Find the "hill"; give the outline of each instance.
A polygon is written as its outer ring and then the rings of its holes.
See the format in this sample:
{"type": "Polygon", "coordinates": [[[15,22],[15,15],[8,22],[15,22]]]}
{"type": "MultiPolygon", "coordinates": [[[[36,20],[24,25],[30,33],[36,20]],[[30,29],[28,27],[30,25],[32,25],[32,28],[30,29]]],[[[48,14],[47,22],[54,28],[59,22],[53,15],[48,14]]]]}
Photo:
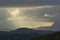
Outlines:
{"type": "Polygon", "coordinates": [[[54,33],[54,31],[48,30],[36,30],[25,28],[20,28],[12,31],[6,32],[8,31],[0,31],[0,40],[32,40],[32,38],[39,36],[41,36],[54,33]]]}
{"type": "Polygon", "coordinates": [[[56,33],[46,35],[40,36],[38,36],[31,39],[33,40],[60,40],[60,32],[56,32],[56,33]]]}

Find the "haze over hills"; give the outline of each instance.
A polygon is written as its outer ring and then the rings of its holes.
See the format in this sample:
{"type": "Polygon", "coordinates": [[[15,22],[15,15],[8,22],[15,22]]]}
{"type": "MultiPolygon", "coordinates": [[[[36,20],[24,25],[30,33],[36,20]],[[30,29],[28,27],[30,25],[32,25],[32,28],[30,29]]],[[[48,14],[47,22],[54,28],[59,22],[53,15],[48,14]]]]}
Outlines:
{"type": "Polygon", "coordinates": [[[48,34],[53,32],[55,31],[47,30],[37,30],[26,28],[21,28],[17,29],[11,32],[15,32],[19,33],[17,32],[24,33],[36,33],[48,34]],[[46,33],[44,33],[44,32],[45,32],[46,33]]]}

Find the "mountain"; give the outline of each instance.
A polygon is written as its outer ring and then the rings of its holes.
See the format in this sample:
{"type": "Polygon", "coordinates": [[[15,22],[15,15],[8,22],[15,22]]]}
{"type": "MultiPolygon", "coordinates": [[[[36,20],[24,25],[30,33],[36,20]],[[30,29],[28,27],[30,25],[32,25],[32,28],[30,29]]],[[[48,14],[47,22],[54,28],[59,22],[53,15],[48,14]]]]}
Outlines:
{"type": "Polygon", "coordinates": [[[55,31],[47,30],[37,30],[26,28],[21,28],[11,31],[11,33],[35,33],[46,34],[53,33],[55,31]]]}
{"type": "Polygon", "coordinates": [[[0,40],[30,40],[34,37],[36,36],[40,36],[50,34],[54,33],[54,31],[46,30],[36,30],[25,28],[21,28],[11,31],[7,32],[3,31],[0,31],[0,40]]]}

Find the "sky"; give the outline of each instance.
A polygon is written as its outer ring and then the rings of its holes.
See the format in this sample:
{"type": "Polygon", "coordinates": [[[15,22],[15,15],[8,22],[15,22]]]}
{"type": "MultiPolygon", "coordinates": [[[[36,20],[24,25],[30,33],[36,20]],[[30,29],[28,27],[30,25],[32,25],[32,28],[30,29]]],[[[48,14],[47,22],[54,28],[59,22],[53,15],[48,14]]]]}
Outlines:
{"type": "Polygon", "coordinates": [[[34,29],[40,29],[38,30],[42,29],[46,30],[50,29],[51,30],[60,30],[60,26],[59,28],[60,24],[59,26],[60,23],[59,19],[60,21],[59,15],[60,17],[60,0],[0,0],[0,30],[13,30],[19,28],[25,28],[23,27],[34,29]]]}

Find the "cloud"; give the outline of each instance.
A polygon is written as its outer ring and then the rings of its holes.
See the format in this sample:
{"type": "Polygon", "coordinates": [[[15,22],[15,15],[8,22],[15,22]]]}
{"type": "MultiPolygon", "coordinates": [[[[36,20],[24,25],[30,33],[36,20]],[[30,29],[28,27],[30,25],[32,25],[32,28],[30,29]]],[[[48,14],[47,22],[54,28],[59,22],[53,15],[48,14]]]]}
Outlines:
{"type": "Polygon", "coordinates": [[[11,22],[7,21],[7,18],[11,16],[7,13],[6,9],[2,8],[0,8],[0,30],[10,30],[14,28],[15,27],[13,27],[11,22]]]}
{"type": "MultiPolygon", "coordinates": [[[[59,10],[60,6],[36,6],[34,7],[23,7],[15,8],[17,7],[5,8],[1,8],[0,11],[0,19],[1,17],[0,24],[0,29],[3,30],[9,30],[23,27],[32,28],[38,28],[43,26],[43,29],[45,27],[49,27],[47,26],[51,27],[54,23],[58,22],[57,23],[59,22],[60,19],[59,18],[60,8],[59,10]],[[57,20],[58,18],[59,20],[57,20]]],[[[53,28],[54,29],[57,27],[53,28]]]]}
{"type": "Polygon", "coordinates": [[[6,7],[10,6],[11,8],[11,6],[15,7],[20,6],[20,7],[24,6],[22,7],[29,6],[34,6],[47,5],[60,5],[60,0],[0,0],[0,5],[1,7],[4,6],[2,7],[6,6],[4,7],[8,6],[6,7]]]}

